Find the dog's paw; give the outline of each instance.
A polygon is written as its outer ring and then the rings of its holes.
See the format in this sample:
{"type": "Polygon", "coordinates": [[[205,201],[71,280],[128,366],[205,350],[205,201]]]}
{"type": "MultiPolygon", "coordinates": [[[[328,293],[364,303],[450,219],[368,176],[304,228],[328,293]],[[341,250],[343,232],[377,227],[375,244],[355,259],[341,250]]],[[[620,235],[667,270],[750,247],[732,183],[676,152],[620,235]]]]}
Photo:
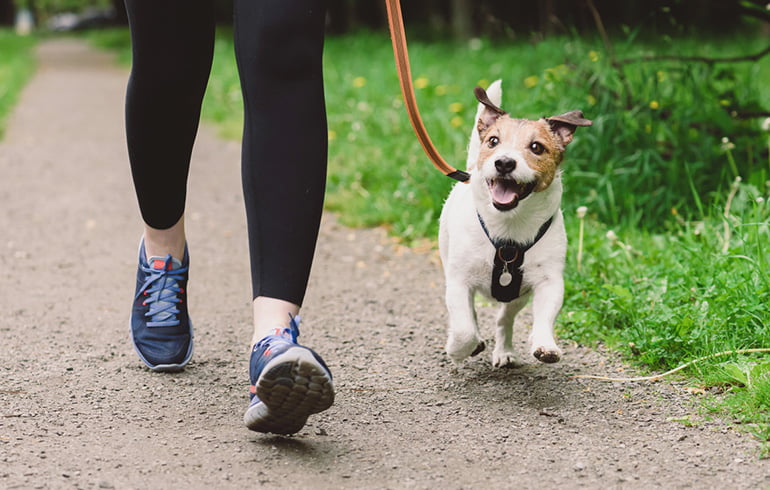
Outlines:
{"type": "Polygon", "coordinates": [[[546,363],[557,363],[561,358],[562,353],[560,349],[556,346],[548,347],[541,346],[534,349],[532,353],[535,358],[540,361],[546,363]]]}
{"type": "Polygon", "coordinates": [[[512,368],[519,367],[523,364],[517,360],[514,353],[510,351],[502,351],[494,350],[492,356],[492,363],[495,368],[512,368]]]}
{"type": "Polygon", "coordinates": [[[476,356],[482,352],[486,349],[486,343],[482,340],[472,352],[471,352],[470,356],[476,356]]]}
{"type": "Polygon", "coordinates": [[[470,356],[476,356],[485,350],[486,344],[483,340],[476,338],[472,338],[462,342],[457,341],[454,337],[450,336],[446,346],[446,352],[454,363],[459,363],[470,356]]]}

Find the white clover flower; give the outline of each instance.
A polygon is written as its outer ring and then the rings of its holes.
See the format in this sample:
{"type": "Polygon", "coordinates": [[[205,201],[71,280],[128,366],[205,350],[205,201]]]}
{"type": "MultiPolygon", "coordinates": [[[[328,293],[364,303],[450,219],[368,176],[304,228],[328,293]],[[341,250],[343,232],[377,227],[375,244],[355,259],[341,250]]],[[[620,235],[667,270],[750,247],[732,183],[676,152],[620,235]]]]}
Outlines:
{"type": "Polygon", "coordinates": [[[770,118],[766,118],[762,121],[761,128],[762,130],[768,132],[770,132],[770,118]]]}
{"type": "Polygon", "coordinates": [[[618,238],[618,237],[614,231],[613,230],[609,230],[606,234],[606,238],[609,240],[613,243],[617,242],[618,238]]]}
{"type": "Polygon", "coordinates": [[[724,151],[729,151],[734,149],[735,145],[730,141],[728,137],[723,137],[721,140],[721,149],[724,151]]]}
{"type": "Polygon", "coordinates": [[[583,219],[586,215],[587,211],[587,207],[585,206],[581,206],[577,208],[576,212],[577,216],[579,219],[583,219]]]}

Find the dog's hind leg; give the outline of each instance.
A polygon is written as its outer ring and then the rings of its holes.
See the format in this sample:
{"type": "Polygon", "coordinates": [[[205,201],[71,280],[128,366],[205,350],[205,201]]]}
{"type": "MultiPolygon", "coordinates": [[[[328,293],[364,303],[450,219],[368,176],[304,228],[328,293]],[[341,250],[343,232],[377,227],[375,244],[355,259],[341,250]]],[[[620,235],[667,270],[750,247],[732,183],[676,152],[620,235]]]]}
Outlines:
{"type": "Polygon", "coordinates": [[[492,360],[493,366],[497,368],[506,367],[516,367],[522,364],[516,360],[513,348],[512,340],[513,334],[513,326],[515,318],[518,313],[527,303],[529,295],[526,295],[508,303],[503,303],[498,312],[496,320],[496,329],[495,346],[492,355],[492,360]]]}
{"type": "Polygon", "coordinates": [[[474,303],[474,292],[464,284],[455,282],[448,282],[446,292],[446,302],[449,318],[448,338],[445,351],[454,362],[458,363],[470,356],[475,356],[484,350],[486,346],[479,334],[474,303]]]}

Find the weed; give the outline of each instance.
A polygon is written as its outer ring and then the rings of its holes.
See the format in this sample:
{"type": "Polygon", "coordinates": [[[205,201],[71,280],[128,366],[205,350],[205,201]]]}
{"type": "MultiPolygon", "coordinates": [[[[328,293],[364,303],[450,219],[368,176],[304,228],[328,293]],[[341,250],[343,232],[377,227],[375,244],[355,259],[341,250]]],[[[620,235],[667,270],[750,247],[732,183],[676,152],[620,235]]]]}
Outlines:
{"type": "Polygon", "coordinates": [[[2,57],[0,64],[0,141],[4,135],[6,119],[18,99],[21,90],[34,72],[35,62],[32,50],[36,42],[36,38],[32,36],[18,36],[12,30],[0,29],[0,50],[2,57]]]}

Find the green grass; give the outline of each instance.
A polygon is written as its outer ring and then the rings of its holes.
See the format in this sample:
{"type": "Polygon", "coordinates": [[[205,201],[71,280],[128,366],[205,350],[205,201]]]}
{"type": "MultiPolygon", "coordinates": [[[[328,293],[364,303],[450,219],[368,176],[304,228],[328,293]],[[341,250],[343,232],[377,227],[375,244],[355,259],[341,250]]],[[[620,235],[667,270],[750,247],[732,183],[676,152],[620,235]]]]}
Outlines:
{"type": "Polygon", "coordinates": [[[19,94],[34,72],[35,64],[33,49],[37,38],[30,36],[17,36],[12,30],[0,29],[0,52],[3,56],[0,60],[0,141],[5,133],[7,118],[18,100],[19,94]]]}
{"type": "MultiPolygon", "coordinates": [[[[475,106],[472,87],[503,78],[503,107],[518,117],[538,117],[580,108],[596,125],[579,129],[563,163],[566,192],[563,204],[570,242],[565,305],[557,327],[560,336],[584,343],[603,342],[625,353],[628,361],[655,373],[719,351],[770,347],[770,282],[766,268],[770,259],[770,136],[757,119],[733,119],[729,111],[770,106],[770,56],[754,63],[711,64],[664,61],[613,66],[599,40],[564,37],[537,43],[489,43],[411,42],[412,69],[423,119],[436,146],[449,162],[462,169],[475,106]],[[579,205],[588,207],[578,270],[579,205]]],[[[453,182],[434,170],[415,139],[405,113],[387,36],[362,33],[326,41],[325,64],[330,150],[327,204],[346,224],[356,226],[386,225],[406,242],[435,238],[440,208],[453,182]]],[[[735,355],[699,362],[685,372],[690,383],[719,388],[722,392],[709,406],[740,421],[766,443],[770,440],[770,359],[765,355],[735,355]]],[[[657,54],[732,56],[757,52],[768,42],[757,36],[642,40],[630,31],[613,43],[618,58],[657,54]]],[[[204,118],[216,123],[226,137],[240,137],[241,99],[229,35],[225,32],[218,40],[212,77],[204,104],[204,118]]]]}

